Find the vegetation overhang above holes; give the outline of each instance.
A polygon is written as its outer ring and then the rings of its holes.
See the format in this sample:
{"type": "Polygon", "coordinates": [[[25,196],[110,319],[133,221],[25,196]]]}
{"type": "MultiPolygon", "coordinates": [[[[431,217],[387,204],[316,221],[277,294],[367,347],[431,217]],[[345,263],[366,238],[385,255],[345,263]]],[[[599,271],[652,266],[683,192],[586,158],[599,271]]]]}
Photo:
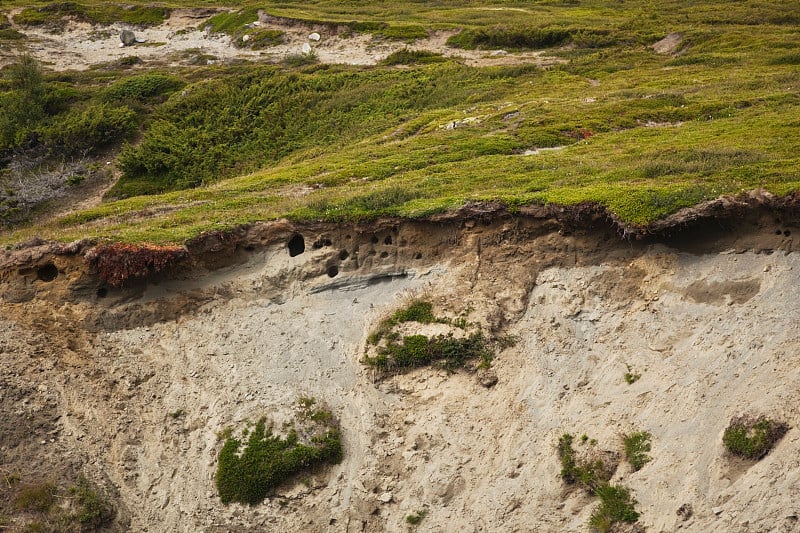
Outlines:
{"type": "Polygon", "coordinates": [[[384,372],[400,372],[417,367],[433,365],[452,371],[462,368],[490,368],[496,347],[501,349],[509,347],[508,337],[495,340],[485,335],[479,324],[466,321],[467,311],[455,317],[435,316],[431,302],[420,299],[415,299],[379,322],[377,328],[369,334],[362,363],[384,372]],[[426,335],[419,332],[419,325],[441,324],[436,333],[426,335]]]}
{"type": "Polygon", "coordinates": [[[343,459],[343,451],[338,423],[329,409],[318,405],[314,398],[301,398],[298,403],[296,416],[294,422],[286,425],[282,434],[276,433],[264,416],[253,425],[248,425],[237,438],[230,427],[220,434],[225,441],[219,456],[216,478],[216,484],[221,501],[225,504],[236,502],[252,505],[260,503],[277,487],[301,473],[313,470],[327,464],[338,464],[343,459]]]}

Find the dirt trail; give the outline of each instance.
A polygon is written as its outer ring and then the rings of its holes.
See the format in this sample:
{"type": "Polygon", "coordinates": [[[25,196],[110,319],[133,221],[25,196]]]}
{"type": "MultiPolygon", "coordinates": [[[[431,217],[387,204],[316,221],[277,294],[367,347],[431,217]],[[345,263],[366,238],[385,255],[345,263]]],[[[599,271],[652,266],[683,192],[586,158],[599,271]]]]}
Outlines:
{"type": "MultiPolygon", "coordinates": [[[[798,223],[767,212],[702,226],[659,242],[626,242],[600,219],[581,227],[567,227],[552,219],[468,217],[438,222],[391,222],[374,226],[255,226],[237,240],[211,240],[196,249],[196,265],[173,278],[117,290],[104,287],[80,258],[27,250],[24,261],[0,275],[3,325],[0,343],[6,390],[28,391],[1,406],[10,420],[27,404],[58,414],[49,442],[23,450],[47,464],[70,459],[69,466],[106,482],[134,531],[217,531],[407,531],[406,516],[426,509],[422,531],[583,531],[595,502],[580,490],[566,491],[554,445],[563,432],[590,435],[601,449],[620,451],[620,434],[643,429],[653,434],[652,461],[635,474],[623,462],[613,480],[631,487],[647,531],[797,531],[798,379],[798,255],[791,253],[798,223]],[[343,423],[345,462],[281,488],[274,497],[255,507],[221,506],[213,487],[220,430],[267,414],[279,424],[302,394],[327,402],[343,423]],[[360,363],[365,337],[385,313],[403,304],[413,294],[433,301],[437,315],[465,312],[488,331],[517,337],[517,345],[499,352],[493,364],[499,383],[487,389],[470,373],[422,369],[380,381],[360,363]],[[745,413],[765,414],[786,421],[793,428],[765,460],[745,464],[729,458],[720,439],[730,418],[745,413]],[[306,252],[291,258],[285,245],[295,230],[305,236],[306,252]],[[59,271],[52,282],[37,277],[51,261],[59,271]],[[685,521],[676,511],[684,504],[692,505],[693,515],[685,521]],[[642,377],[631,385],[623,377],[629,368],[642,377]]],[[[20,467],[10,455],[3,455],[3,469],[20,467]]]]}
{"type": "Polygon", "coordinates": [[[146,66],[200,64],[211,64],[239,59],[251,61],[278,62],[289,56],[304,53],[306,46],[313,50],[320,62],[357,65],[374,65],[395,51],[406,48],[435,52],[458,59],[471,66],[501,65],[530,63],[545,65],[557,63],[557,59],[547,57],[541,52],[508,53],[502,50],[486,51],[468,51],[449,48],[444,42],[456,32],[432,32],[428,38],[408,43],[380,39],[364,34],[355,34],[328,26],[299,24],[294,21],[275,18],[263,15],[259,21],[260,27],[284,32],[283,44],[256,51],[234,45],[229,36],[202,31],[197,28],[214,13],[209,10],[175,9],[163,24],[141,30],[126,24],[96,25],[71,21],[62,32],[53,32],[43,28],[14,27],[28,37],[14,48],[8,46],[0,50],[0,66],[9,63],[24,49],[54,70],[80,70],[134,56],[142,60],[146,66]],[[132,29],[138,38],[147,42],[127,47],[120,47],[120,31],[132,29]],[[317,33],[321,38],[316,41],[309,38],[312,33],[317,33]]]}

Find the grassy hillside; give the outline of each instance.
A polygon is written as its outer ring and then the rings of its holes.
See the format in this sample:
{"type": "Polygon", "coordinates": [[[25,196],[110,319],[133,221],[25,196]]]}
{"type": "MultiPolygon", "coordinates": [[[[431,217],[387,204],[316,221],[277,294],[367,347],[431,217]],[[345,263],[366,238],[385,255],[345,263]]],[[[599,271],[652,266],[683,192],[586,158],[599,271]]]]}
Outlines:
{"type": "MultiPolygon", "coordinates": [[[[568,0],[564,2],[453,2],[317,2],[236,5],[263,8],[273,15],[341,25],[375,34],[415,35],[423,31],[464,29],[449,40],[451,47],[516,50],[541,47],[562,62],[545,70],[534,66],[474,67],[438,57],[408,66],[256,65],[209,66],[144,73],[113,65],[84,73],[44,73],[42,109],[5,137],[6,165],[20,152],[37,148],[63,158],[65,130],[95,128],[87,116],[101,108],[110,132],[95,142],[104,149],[123,146],[116,164],[123,174],[102,205],[37,224],[7,228],[0,237],[6,244],[36,235],[63,240],[95,235],[116,240],[179,243],[204,231],[284,217],[300,220],[366,219],[388,215],[420,218],[474,201],[499,201],[513,208],[532,203],[574,204],[597,201],[631,225],[643,225],[703,200],[760,187],[782,195],[800,186],[800,5],[782,2],[669,2],[568,0]],[[651,45],[675,33],[675,49],[659,54],[651,45]]],[[[0,106],[19,102],[21,88],[6,74],[0,106]]]]}

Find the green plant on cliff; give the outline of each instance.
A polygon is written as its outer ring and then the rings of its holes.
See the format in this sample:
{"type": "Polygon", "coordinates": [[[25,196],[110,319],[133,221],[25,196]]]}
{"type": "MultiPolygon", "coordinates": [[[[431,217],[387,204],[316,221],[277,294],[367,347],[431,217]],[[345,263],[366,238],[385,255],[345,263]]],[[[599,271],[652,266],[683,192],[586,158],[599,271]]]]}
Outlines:
{"type": "MultiPolygon", "coordinates": [[[[568,484],[579,484],[599,498],[599,504],[592,512],[589,522],[590,527],[603,533],[612,531],[615,523],[634,523],[639,519],[639,514],[635,509],[636,501],[632,496],[629,488],[619,485],[613,485],[609,483],[613,472],[607,463],[601,459],[583,456],[579,455],[573,447],[574,437],[568,433],[564,433],[559,439],[557,449],[559,458],[562,466],[561,477],[568,484]]],[[[590,440],[585,434],[580,441],[584,444],[590,440]]]]}
{"type": "Polygon", "coordinates": [[[272,490],[301,472],[326,464],[336,464],[342,461],[343,453],[340,433],[330,412],[322,408],[314,407],[315,402],[305,399],[300,400],[299,427],[292,429],[284,436],[274,434],[272,427],[267,425],[265,418],[260,419],[249,432],[243,433],[241,437],[227,437],[219,455],[216,476],[216,484],[221,501],[225,503],[238,502],[253,505],[262,501],[272,490]]]}
{"type": "Polygon", "coordinates": [[[785,423],[762,416],[758,417],[751,417],[745,416],[732,419],[723,436],[723,442],[726,448],[731,454],[750,459],[759,460],[769,453],[774,446],[785,434],[790,427],[785,423]]]}

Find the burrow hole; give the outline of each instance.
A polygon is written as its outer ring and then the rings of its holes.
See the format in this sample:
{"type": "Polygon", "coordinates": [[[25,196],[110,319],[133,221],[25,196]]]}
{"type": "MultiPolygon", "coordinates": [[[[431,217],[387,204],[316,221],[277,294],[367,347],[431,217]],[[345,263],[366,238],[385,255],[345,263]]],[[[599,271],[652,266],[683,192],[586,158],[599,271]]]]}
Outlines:
{"type": "Polygon", "coordinates": [[[393,241],[391,235],[387,235],[384,240],[384,244],[387,245],[391,245],[393,241]]]}
{"type": "Polygon", "coordinates": [[[44,282],[49,282],[54,280],[58,275],[58,270],[56,266],[52,263],[47,263],[37,269],[37,278],[44,282]]]}
{"type": "Polygon", "coordinates": [[[105,287],[99,287],[96,292],[96,296],[99,298],[104,298],[106,297],[108,293],[108,289],[105,287]]]}
{"type": "Polygon", "coordinates": [[[347,259],[349,257],[349,253],[344,249],[342,249],[339,253],[339,259],[343,261],[347,259]]]}
{"type": "Polygon", "coordinates": [[[335,265],[330,265],[327,269],[327,275],[331,278],[335,277],[338,275],[339,271],[338,267],[335,265]]]}
{"type": "Polygon", "coordinates": [[[288,242],[289,255],[292,257],[302,254],[305,250],[305,245],[304,238],[300,234],[295,234],[288,242]]]}

